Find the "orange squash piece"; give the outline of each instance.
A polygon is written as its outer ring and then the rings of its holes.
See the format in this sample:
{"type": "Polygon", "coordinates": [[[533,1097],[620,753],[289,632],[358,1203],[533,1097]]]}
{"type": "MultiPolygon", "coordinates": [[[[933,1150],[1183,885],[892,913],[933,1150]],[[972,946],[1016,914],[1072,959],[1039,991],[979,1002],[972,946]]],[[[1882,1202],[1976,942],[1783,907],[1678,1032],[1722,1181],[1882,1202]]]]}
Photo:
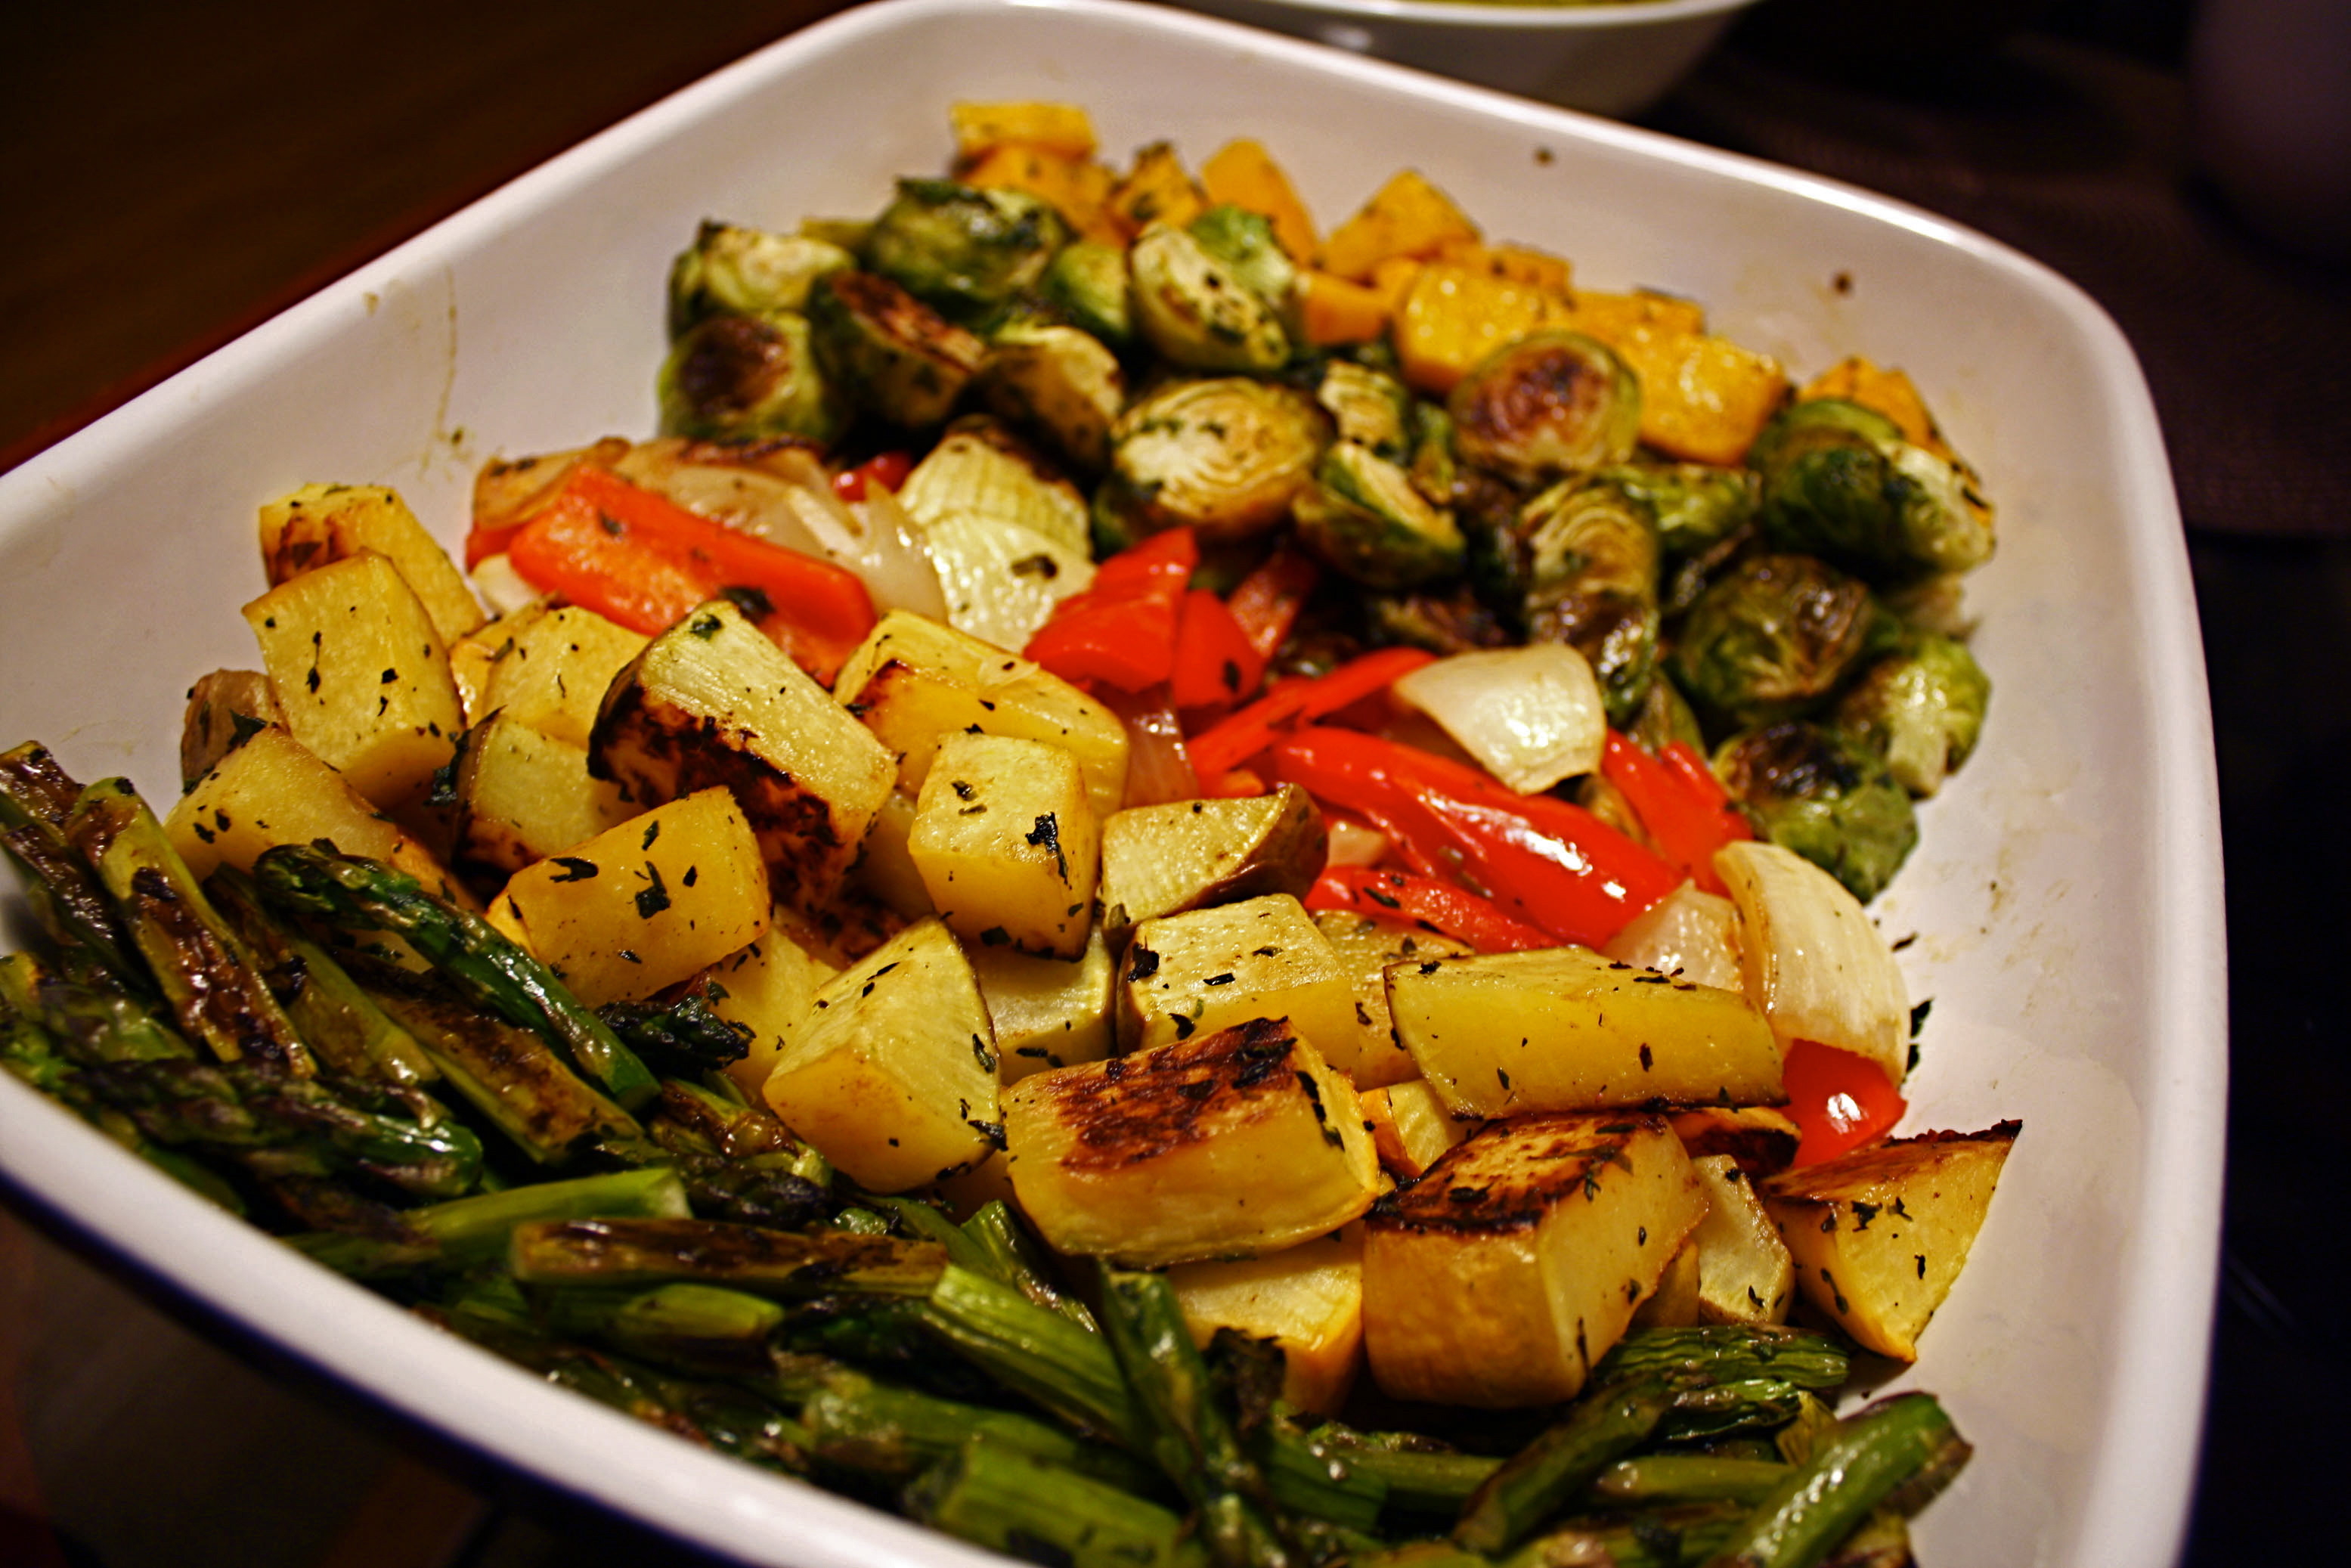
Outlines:
{"type": "Polygon", "coordinates": [[[1290,257],[1302,264],[1313,260],[1318,244],[1313,219],[1287,175],[1262,145],[1253,140],[1240,139],[1228,143],[1202,165],[1198,183],[1210,204],[1229,204],[1263,215],[1271,223],[1277,239],[1290,257]]]}
{"type": "Polygon", "coordinates": [[[1379,262],[1399,256],[1424,259],[1438,256],[1448,244],[1479,241],[1479,230],[1443,192],[1413,169],[1395,174],[1355,214],[1331,234],[1323,247],[1323,269],[1357,282],[1368,280],[1379,262]]]}

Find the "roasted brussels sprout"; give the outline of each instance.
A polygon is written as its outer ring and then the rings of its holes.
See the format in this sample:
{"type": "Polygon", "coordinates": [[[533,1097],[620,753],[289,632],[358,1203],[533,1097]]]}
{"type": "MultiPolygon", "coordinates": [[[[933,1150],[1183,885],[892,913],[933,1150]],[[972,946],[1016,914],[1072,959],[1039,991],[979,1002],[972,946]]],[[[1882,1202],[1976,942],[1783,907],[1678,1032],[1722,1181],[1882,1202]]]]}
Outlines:
{"type": "Polygon", "coordinates": [[[1986,560],[1994,548],[1991,511],[1967,466],[1906,441],[1892,420],[1858,403],[1826,397],[1802,402],[1784,409],[1759,436],[1747,459],[1761,481],[1760,516],[1765,538],[1773,549],[1819,555],[1877,581],[1901,581],[1931,573],[1966,571],[1986,560]]]}
{"type": "Polygon", "coordinates": [[[1464,583],[1447,589],[1399,593],[1368,593],[1361,601],[1367,630],[1374,640],[1384,644],[1406,644],[1443,654],[1508,646],[1513,640],[1510,627],[1464,583]]]}
{"type": "Polygon", "coordinates": [[[1893,778],[1916,797],[1933,796],[1948,775],[1964,763],[1977,743],[1988,705],[1991,682],[1964,643],[1948,636],[1913,629],[1899,650],[1870,665],[1834,709],[1832,723],[1885,758],[1893,778]]]}
{"type": "Polygon", "coordinates": [[[1246,285],[1234,269],[1215,256],[1186,230],[1159,225],[1140,235],[1129,249],[1132,302],[1140,334],[1170,363],[1191,370],[1268,372],[1280,368],[1290,358],[1290,341],[1278,311],[1246,285]]]}
{"type": "Polygon", "coordinates": [[[1037,294],[1043,305],[1068,323],[1093,336],[1117,351],[1133,345],[1134,334],[1127,254],[1123,247],[1083,239],[1071,242],[1056,254],[1040,279],[1037,294]]]}
{"type": "Polygon", "coordinates": [[[1645,749],[1655,755],[1671,743],[1682,742],[1702,756],[1706,750],[1703,731],[1695,713],[1666,671],[1657,671],[1625,733],[1645,749]]]}
{"type": "Polygon", "coordinates": [[[1088,472],[1099,472],[1108,461],[1110,428],[1125,404],[1125,376],[1114,354],[1098,339],[1074,327],[1023,319],[1004,327],[990,340],[979,383],[979,393],[996,414],[1040,432],[1071,462],[1088,472]]]}
{"type": "Polygon", "coordinates": [[[664,432],[709,440],[739,441],[792,435],[827,445],[840,437],[851,419],[851,406],[824,373],[814,352],[808,319],[794,312],[774,311],[748,315],[726,314],[708,317],[679,337],[659,372],[658,395],[664,432]]]}
{"type": "Polygon", "coordinates": [[[1296,291],[1298,267],[1280,244],[1270,218],[1228,203],[1208,208],[1186,227],[1208,255],[1223,264],[1242,284],[1279,314],[1288,312],[1296,291]]]}
{"type": "Polygon", "coordinates": [[[1408,463],[1416,486],[1435,503],[1446,504],[1454,500],[1459,475],[1453,453],[1453,429],[1450,416],[1441,404],[1416,400],[1409,402],[1407,433],[1410,444],[1408,463]]]}
{"type": "Polygon", "coordinates": [[[1640,423],[1640,384],[1632,371],[1605,345],[1581,333],[1542,329],[1521,338],[1488,355],[1455,387],[1447,402],[1454,426],[1454,450],[1460,459],[1527,486],[1627,460],[1635,448],[1640,423]]]}
{"type": "Polygon", "coordinates": [[[1041,278],[1054,256],[1070,238],[1067,225],[1051,204],[1027,193],[1003,188],[981,190],[942,180],[905,179],[898,182],[898,194],[868,232],[862,254],[866,268],[888,277],[961,325],[983,329],[1041,278]]]}
{"type": "Polygon", "coordinates": [[[783,235],[705,220],[693,246],[677,256],[670,275],[669,330],[674,338],[712,314],[805,309],[810,286],[820,277],[855,267],[855,256],[839,246],[801,235],[783,235]]]}
{"type": "Polygon", "coordinates": [[[1111,471],[1096,498],[1096,536],[1136,538],[1171,527],[1190,526],[1207,541],[1231,540],[1259,533],[1287,516],[1294,499],[1310,480],[1329,436],[1326,418],[1307,394],[1280,384],[1231,377],[1169,382],[1130,406],[1113,428],[1111,471]]]}
{"type": "Polygon", "coordinates": [[[1755,516],[1761,484],[1753,471],[1688,463],[1628,463],[1598,471],[1647,506],[1655,520],[1659,549],[1669,559],[1697,556],[1729,538],[1755,516]]]}
{"type": "Polygon", "coordinates": [[[1865,583],[1812,557],[1768,554],[1744,559],[1708,587],[1681,622],[1669,664],[1679,688],[1717,731],[1758,727],[1803,716],[1823,706],[1866,658],[1889,647],[1896,629],[1865,583]]]}
{"type": "Polygon", "coordinates": [[[1402,381],[1390,372],[1336,357],[1323,365],[1315,393],[1316,401],[1332,418],[1338,438],[1365,445],[1384,458],[1405,461],[1413,450],[1415,402],[1402,381]]]}
{"type": "Polygon", "coordinates": [[[949,322],[894,282],[872,273],[851,271],[821,277],[810,289],[809,313],[815,349],[827,373],[860,406],[888,422],[908,428],[942,423],[980,367],[985,347],[977,337],[949,322]]]}
{"type": "Polygon", "coordinates": [[[1378,590],[1400,590],[1459,573],[1465,562],[1466,541],[1448,512],[1433,506],[1416,490],[1407,471],[1358,442],[1342,440],[1328,447],[1315,468],[1312,481],[1299,493],[1292,506],[1298,538],[1308,549],[1354,580],[1378,590]]]}
{"type": "Polygon", "coordinates": [[[1564,643],[1583,653],[1599,679],[1612,724],[1623,726],[1637,709],[1655,671],[1661,618],[1656,594],[1658,558],[1655,528],[1645,505],[1614,481],[1590,476],[1559,482],[1526,503],[1513,526],[1521,545],[1525,576],[1523,615],[1528,640],[1564,643]]]}
{"type": "Polygon", "coordinates": [[[1712,758],[1716,773],[1743,805],[1761,835],[1821,866],[1865,904],[1887,884],[1917,842],[1918,831],[1910,795],[1891,775],[1882,758],[1853,737],[1806,721],[1792,721],[1740,734],[1726,741],[1712,758]]]}

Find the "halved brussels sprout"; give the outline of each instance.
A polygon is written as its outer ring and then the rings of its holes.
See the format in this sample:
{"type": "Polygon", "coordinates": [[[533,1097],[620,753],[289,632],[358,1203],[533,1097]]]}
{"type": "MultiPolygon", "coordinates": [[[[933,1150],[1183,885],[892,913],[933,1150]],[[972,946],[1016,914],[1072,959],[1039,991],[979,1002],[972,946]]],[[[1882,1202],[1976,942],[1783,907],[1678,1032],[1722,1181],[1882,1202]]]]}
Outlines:
{"type": "Polygon", "coordinates": [[[659,372],[658,395],[664,432],[718,441],[742,441],[797,435],[823,446],[838,439],[850,422],[852,409],[822,371],[813,350],[809,321],[797,312],[773,311],[749,315],[727,314],[708,317],[677,339],[659,372]]]}
{"type": "Polygon", "coordinates": [[[1472,369],[1448,397],[1456,455],[1462,460],[1526,485],[1625,461],[1635,450],[1640,422],[1640,386],[1637,377],[1608,346],[1580,333],[1542,329],[1499,348],[1472,369]]]}
{"type": "Polygon", "coordinates": [[[1624,725],[1637,709],[1655,671],[1661,618],[1656,594],[1658,554],[1655,528],[1646,505],[1615,482],[1593,476],[1555,484],[1524,505],[1513,528],[1521,542],[1525,575],[1523,614],[1529,640],[1564,643],[1583,653],[1601,683],[1612,724],[1624,725]]]}
{"type": "Polygon", "coordinates": [[[1040,279],[1037,296],[1047,308],[1119,351],[1132,346],[1134,335],[1127,253],[1123,246],[1082,239],[1071,242],[1056,254],[1040,279]]]}
{"type": "Polygon", "coordinates": [[[1509,626],[1465,583],[1445,591],[1364,594],[1361,600],[1367,627],[1376,643],[1417,646],[1440,654],[1508,646],[1515,640],[1509,626]]]}
{"type": "Polygon", "coordinates": [[[820,277],[854,268],[855,257],[846,249],[820,239],[800,235],[782,235],[707,220],[701,226],[694,244],[675,258],[669,279],[669,331],[674,338],[712,314],[805,309],[810,286],[820,277]]]}
{"type": "Polygon", "coordinates": [[[1910,795],[1892,776],[1882,758],[1855,739],[1812,723],[1793,720],[1732,737],[1717,750],[1712,765],[1729,790],[1740,800],[1762,837],[1823,867],[1865,904],[1889,883],[1917,841],[1918,830],[1910,795]]]}
{"type": "Polygon", "coordinates": [[[902,179],[897,195],[867,233],[862,254],[866,268],[888,277],[960,324],[976,327],[987,324],[1037,283],[1070,236],[1067,224],[1053,206],[1037,196],[1008,188],[977,189],[945,180],[902,179]]]}
{"type": "Polygon", "coordinates": [[[1659,547],[1667,557],[1695,556],[1730,537],[1755,516],[1761,484],[1753,471],[1690,463],[1632,463],[1610,466],[1600,473],[1647,505],[1655,519],[1659,547]]]}
{"type": "Polygon", "coordinates": [[[1247,538],[1270,528],[1289,514],[1292,502],[1309,482],[1329,436],[1326,418],[1307,394],[1286,386],[1238,376],[1169,382],[1131,406],[1113,427],[1112,470],[1096,499],[1096,531],[1138,537],[1172,527],[1191,526],[1208,542],[1247,538]]]}
{"type": "Polygon", "coordinates": [[[1194,370],[1270,372],[1287,363],[1291,345],[1279,313],[1186,230],[1157,225],[1138,236],[1129,249],[1134,312],[1142,335],[1160,355],[1176,365],[1194,370]]]}
{"type": "Polygon", "coordinates": [[[1931,796],[1973,751],[1986,715],[1991,681],[1965,645],[1953,638],[1914,629],[1901,650],[1872,664],[1834,708],[1832,723],[1885,758],[1892,776],[1914,796],[1931,796]]]}
{"type": "Polygon", "coordinates": [[[918,428],[942,423],[980,367],[985,347],[979,339],[951,323],[893,281],[872,273],[852,271],[824,277],[810,288],[809,314],[816,349],[826,370],[860,406],[897,425],[918,428]]]}
{"type": "Polygon", "coordinates": [[[1332,358],[1323,367],[1315,394],[1317,402],[1332,416],[1339,439],[1365,445],[1384,458],[1402,461],[1412,453],[1414,400],[1400,377],[1345,359],[1332,358]]]}
{"type": "Polygon", "coordinates": [[[1702,728],[1692,707],[1665,670],[1658,670],[1625,733],[1654,756],[1674,742],[1682,742],[1702,756],[1706,746],[1702,728]]]}
{"type": "Polygon", "coordinates": [[[1400,590],[1458,573],[1464,565],[1467,543],[1449,513],[1433,506],[1417,492],[1407,471],[1357,442],[1341,440],[1328,448],[1316,466],[1312,482],[1297,495],[1292,510],[1298,538],[1308,549],[1354,580],[1376,589],[1400,590]]]}
{"type": "Polygon", "coordinates": [[[1745,559],[1712,584],[1692,607],[1679,629],[1670,663],[1675,681],[1717,730],[1749,727],[1801,716],[1824,705],[1865,658],[1886,648],[1896,629],[1865,583],[1812,557],[1768,554],[1745,559]]]}
{"type": "Polygon", "coordinates": [[[1110,428],[1125,404],[1125,380],[1117,358],[1099,339],[1075,327],[1020,319],[1000,329],[990,341],[981,376],[980,393],[998,415],[1043,431],[1070,460],[1090,472],[1101,470],[1108,461],[1110,428]]]}
{"type": "Polygon", "coordinates": [[[1186,227],[1210,256],[1224,264],[1238,280],[1278,313],[1287,313],[1294,298],[1298,276],[1296,265],[1281,246],[1268,217],[1230,204],[1220,204],[1205,211],[1186,227]]]}
{"type": "Polygon", "coordinates": [[[1930,573],[1967,571],[1991,557],[1994,542],[1991,510],[1967,465],[1906,441],[1892,420],[1863,405],[1838,399],[1813,399],[1785,408],[1759,436],[1747,459],[1761,478],[1761,518],[1765,537],[1775,549],[1821,555],[1876,580],[1904,580],[1930,573]]]}

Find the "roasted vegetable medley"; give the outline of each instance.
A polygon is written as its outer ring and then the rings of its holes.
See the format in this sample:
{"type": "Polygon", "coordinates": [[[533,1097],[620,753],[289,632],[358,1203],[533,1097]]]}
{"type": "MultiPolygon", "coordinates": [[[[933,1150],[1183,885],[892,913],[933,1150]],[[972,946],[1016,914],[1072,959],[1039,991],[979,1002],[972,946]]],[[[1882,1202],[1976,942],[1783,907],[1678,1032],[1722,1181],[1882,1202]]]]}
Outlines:
{"type": "Polygon", "coordinates": [[[454,1333],[676,1434],[1036,1563],[1082,1564],[1889,1564],[1970,1448],[1927,1394],[1835,1409],[1857,1355],[1907,1362],[1965,1263],[2018,1124],[1894,1137],[1924,1015],[1865,909],[1917,839],[1915,810],[1974,748],[1989,697],[1955,585],[1992,550],[1991,509],[1903,375],[1853,360],[1802,386],[1677,298],[1576,287],[1565,259],[1488,238],[1423,172],[1402,172],[1325,235],[1265,148],[1236,141],[1194,169],[1165,143],[1114,167],[1071,105],[960,104],[948,173],[904,179],[867,218],[702,226],[671,275],[659,434],[496,462],[480,475],[461,569],[392,490],[322,482],[261,507],[257,670],[205,674],[190,689],[178,800],[159,816],[123,779],[81,784],[37,743],[0,756],[0,825],[47,943],[0,960],[0,1061],[131,1153],[454,1333]]]}

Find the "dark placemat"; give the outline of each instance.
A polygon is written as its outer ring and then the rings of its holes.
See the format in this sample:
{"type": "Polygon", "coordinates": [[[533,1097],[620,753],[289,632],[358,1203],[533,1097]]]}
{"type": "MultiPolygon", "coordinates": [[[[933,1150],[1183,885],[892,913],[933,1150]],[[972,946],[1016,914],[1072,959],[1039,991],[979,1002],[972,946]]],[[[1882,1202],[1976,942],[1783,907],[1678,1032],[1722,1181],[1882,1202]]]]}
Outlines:
{"type": "Polygon", "coordinates": [[[1889,69],[1840,78],[1801,68],[1765,48],[1735,39],[1646,120],[1659,130],[1830,176],[1915,204],[2002,240],[2063,273],[2099,300],[2130,338],[2145,369],[2162,420],[2185,519],[2191,528],[2286,537],[2351,537],[2351,272],[2275,248],[2233,217],[2192,172],[2187,88],[2179,73],[2028,34],[1992,50],[1944,62],[1938,70],[1889,69]]]}

